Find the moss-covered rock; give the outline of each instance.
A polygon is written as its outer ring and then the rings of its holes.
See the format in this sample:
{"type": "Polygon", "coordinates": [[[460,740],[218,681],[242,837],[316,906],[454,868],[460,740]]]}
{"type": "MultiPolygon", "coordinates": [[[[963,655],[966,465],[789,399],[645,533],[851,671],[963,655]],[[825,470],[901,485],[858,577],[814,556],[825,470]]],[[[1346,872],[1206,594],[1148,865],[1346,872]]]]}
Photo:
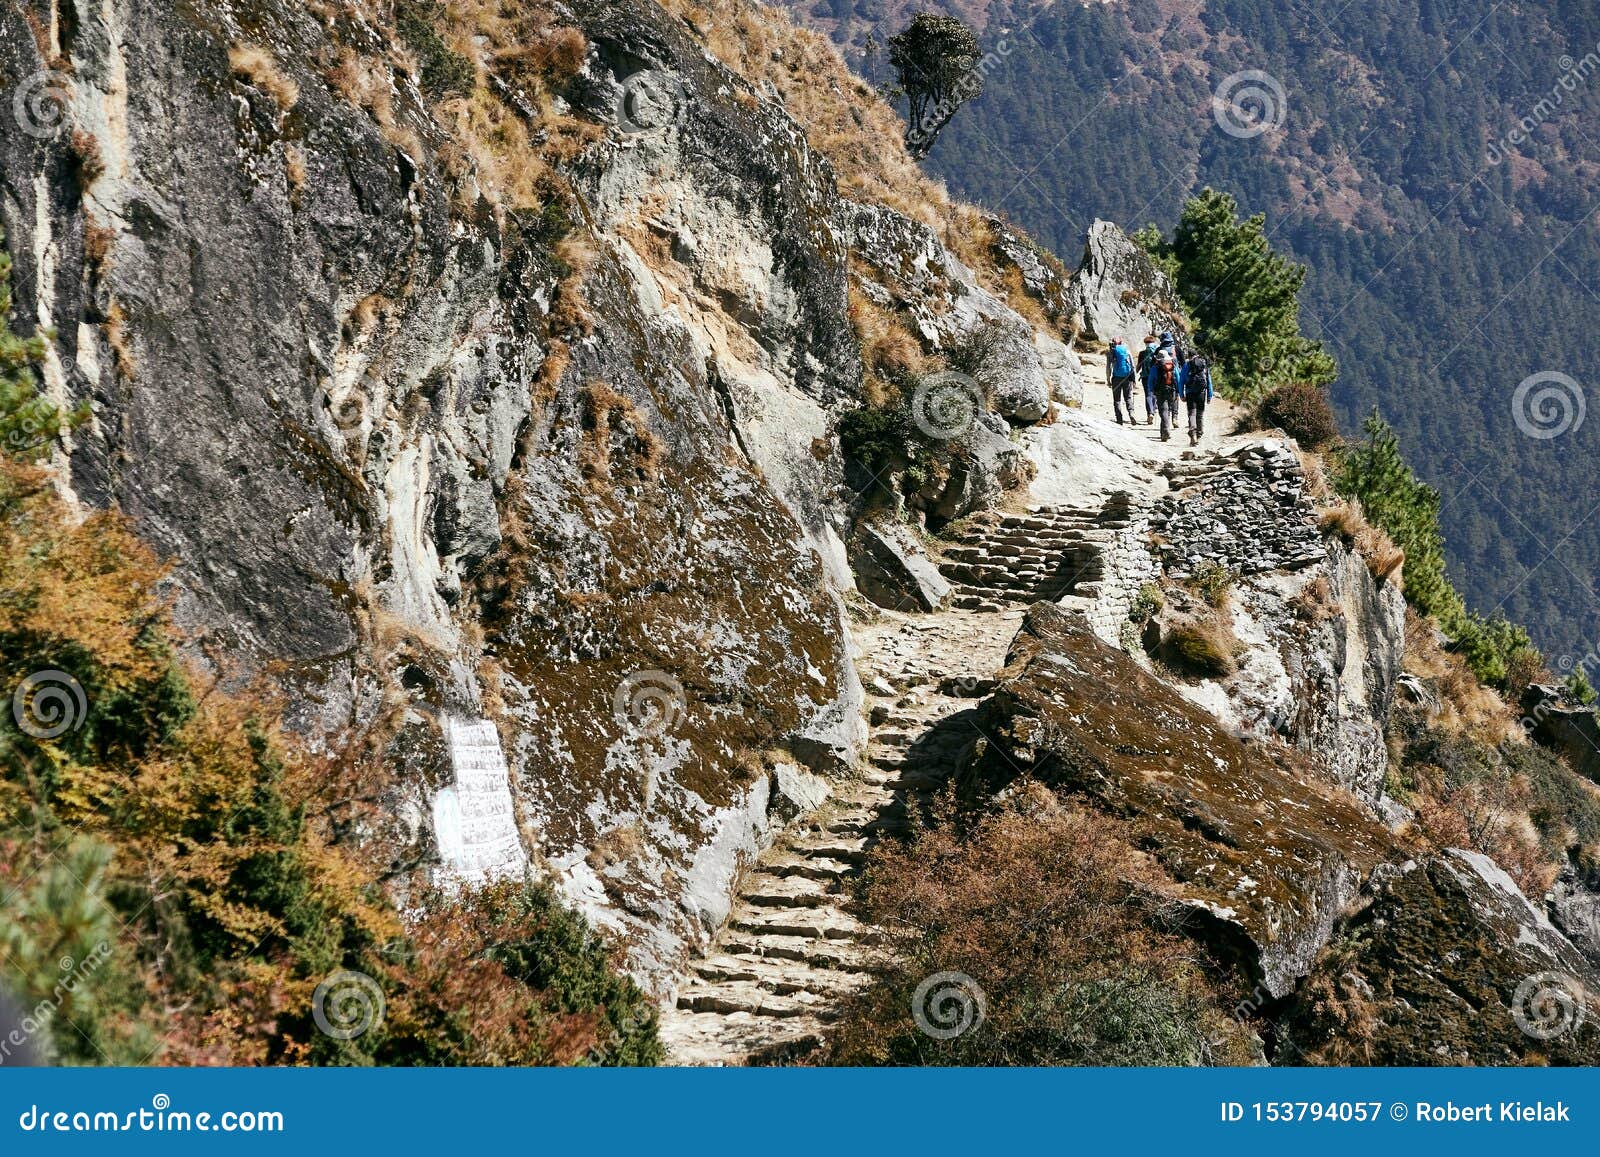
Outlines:
{"type": "Polygon", "coordinates": [[[1234,958],[1271,997],[1284,997],[1315,960],[1343,909],[1376,865],[1404,855],[1394,836],[1347,795],[1329,786],[1309,759],[1283,745],[1243,742],[1087,628],[1051,604],[1036,604],[1014,646],[1006,676],[985,708],[985,732],[994,740],[978,771],[992,786],[1026,773],[1129,819],[1138,845],[1154,856],[1179,883],[1177,898],[1191,912],[1190,929],[1222,956],[1234,958]]]}
{"type": "Polygon", "coordinates": [[[1504,872],[1482,854],[1454,850],[1380,877],[1370,903],[1342,928],[1297,997],[1282,1024],[1278,1062],[1389,1065],[1528,1064],[1594,1064],[1600,1061],[1600,1030],[1589,1021],[1582,1004],[1600,990],[1600,977],[1570,942],[1539,913],[1504,872]]]}

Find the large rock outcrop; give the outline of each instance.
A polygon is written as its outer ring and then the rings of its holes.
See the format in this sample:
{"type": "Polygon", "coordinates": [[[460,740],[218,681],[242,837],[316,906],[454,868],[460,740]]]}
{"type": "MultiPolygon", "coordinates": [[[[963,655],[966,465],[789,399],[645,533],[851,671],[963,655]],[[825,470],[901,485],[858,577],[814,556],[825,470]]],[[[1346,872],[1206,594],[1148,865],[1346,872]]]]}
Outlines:
{"type": "Polygon", "coordinates": [[[1083,260],[1069,282],[1068,299],[1079,320],[1083,337],[1105,343],[1118,336],[1133,344],[1145,335],[1175,328],[1176,295],[1169,279],[1153,264],[1148,255],[1115,224],[1097,218],[1087,231],[1083,260]]]}
{"type": "Polygon", "coordinates": [[[1405,646],[1404,598],[1395,584],[1377,580],[1361,556],[1337,539],[1323,537],[1298,459],[1289,443],[1252,443],[1216,461],[1200,465],[1172,464],[1165,470],[1175,489],[1159,503],[1150,521],[1167,577],[1182,582],[1204,577],[1229,586],[1216,613],[1239,644],[1234,666],[1226,675],[1180,683],[1182,692],[1211,711],[1234,733],[1260,739],[1282,737],[1320,762],[1332,780],[1369,802],[1378,802],[1390,760],[1385,740],[1405,646]]]}
{"type": "Polygon", "coordinates": [[[1479,853],[1456,850],[1380,872],[1362,909],[1345,923],[1283,1019],[1278,1063],[1350,1063],[1368,1065],[1596,1064],[1600,1059],[1600,1030],[1586,1014],[1600,988],[1600,974],[1492,861],[1479,853]]]}
{"type": "MultiPolygon", "coordinates": [[[[777,751],[827,773],[852,764],[865,729],[838,596],[850,584],[832,413],[851,402],[861,371],[845,310],[848,227],[830,171],[789,116],[714,61],[655,4],[578,2],[567,10],[589,43],[570,109],[592,127],[567,172],[573,200],[556,216],[490,203],[471,160],[395,60],[384,33],[351,7],[319,18],[300,5],[115,1],[31,28],[14,7],[0,14],[0,73],[48,91],[41,122],[0,117],[0,216],[16,258],[19,326],[54,331],[44,379],[57,401],[94,408],[58,459],[65,490],[86,507],[118,507],[174,566],[173,590],[196,651],[280,681],[293,724],[322,746],[380,760],[389,774],[375,839],[391,850],[394,884],[448,875],[432,820],[442,789],[463,790],[442,720],[492,721],[509,766],[509,788],[526,854],[627,942],[639,973],[658,979],[722,917],[734,875],[769,836],[767,753],[777,751]],[[625,88],[650,72],[684,95],[674,115],[645,126],[618,124],[625,88]],[[234,68],[229,52],[248,43],[269,63],[234,68]]],[[[479,863],[469,815],[450,830],[452,862],[479,863]]]]}
{"type": "Polygon", "coordinates": [[[1570,702],[1560,688],[1537,684],[1528,688],[1521,705],[1524,713],[1522,723],[1531,738],[1561,755],[1580,773],[1600,783],[1600,715],[1592,708],[1570,702]]]}
{"type": "Polygon", "coordinates": [[[1315,764],[1283,745],[1247,742],[1228,733],[1207,711],[1184,701],[1127,655],[1096,637],[1086,624],[1047,604],[1035,604],[1013,648],[1004,677],[985,707],[982,729],[992,744],[980,767],[993,784],[1026,774],[1060,790],[1075,793],[1130,823],[1130,837],[1176,880],[1177,898],[1190,911],[1190,929],[1222,957],[1235,961],[1274,999],[1288,995],[1317,959],[1345,905],[1354,898],[1375,867],[1398,857],[1401,850],[1389,832],[1352,801],[1329,786],[1315,764]]]}

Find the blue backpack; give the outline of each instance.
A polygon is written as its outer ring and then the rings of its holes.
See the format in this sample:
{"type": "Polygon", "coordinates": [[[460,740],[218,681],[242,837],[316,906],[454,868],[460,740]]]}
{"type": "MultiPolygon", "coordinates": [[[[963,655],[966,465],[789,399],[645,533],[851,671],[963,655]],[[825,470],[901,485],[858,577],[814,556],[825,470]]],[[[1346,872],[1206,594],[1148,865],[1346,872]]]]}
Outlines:
{"type": "Polygon", "coordinates": [[[1111,348],[1113,371],[1113,377],[1120,378],[1130,376],[1134,371],[1133,361],[1129,352],[1125,346],[1119,343],[1111,348]]]}

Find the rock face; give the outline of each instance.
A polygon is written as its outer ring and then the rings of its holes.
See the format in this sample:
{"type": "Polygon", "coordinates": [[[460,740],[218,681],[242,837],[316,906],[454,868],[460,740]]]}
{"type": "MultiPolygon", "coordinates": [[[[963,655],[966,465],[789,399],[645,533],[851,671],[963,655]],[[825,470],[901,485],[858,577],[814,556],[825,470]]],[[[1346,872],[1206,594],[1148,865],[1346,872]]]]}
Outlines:
{"type": "Polygon", "coordinates": [[[1295,453],[1286,443],[1270,441],[1245,447],[1220,460],[1195,466],[1175,464],[1166,469],[1175,491],[1161,500],[1150,521],[1168,577],[1183,580],[1224,572],[1232,586],[1221,614],[1240,645],[1235,672],[1182,690],[1236,733],[1260,739],[1280,737],[1319,759],[1335,782],[1374,804],[1379,799],[1389,762],[1385,738],[1404,652],[1405,600],[1395,585],[1377,582],[1361,557],[1336,540],[1323,540],[1295,453]]]}
{"type": "Polygon", "coordinates": [[[1591,861],[1580,857],[1571,857],[1561,870],[1544,900],[1552,922],[1578,949],[1593,966],[1600,967],[1600,873],[1591,861]]]}
{"type": "Polygon", "coordinates": [[[1567,702],[1560,688],[1539,685],[1529,687],[1523,699],[1524,725],[1533,739],[1559,753],[1578,771],[1592,780],[1600,783],[1600,718],[1592,708],[1580,706],[1567,702]]]}
{"type": "Polygon", "coordinates": [[[1379,874],[1365,908],[1343,925],[1325,957],[1285,1017],[1279,1061],[1387,1065],[1525,1064],[1534,1063],[1595,1064],[1600,1057],[1600,1030],[1581,1010],[1586,999],[1592,1009],[1600,975],[1491,860],[1477,853],[1456,850],[1379,874]],[[1331,1039],[1349,1043],[1332,1048],[1307,1044],[1331,1039]]]}
{"type": "Polygon", "coordinates": [[[1152,263],[1148,255],[1115,224],[1097,218],[1088,229],[1083,260],[1069,282],[1068,299],[1081,324],[1083,337],[1106,343],[1118,335],[1133,344],[1147,334],[1171,329],[1177,324],[1170,305],[1177,298],[1169,279],[1152,263]]]}
{"type": "MultiPolygon", "coordinates": [[[[522,849],[496,848],[497,863],[525,855],[628,943],[638,973],[657,981],[725,914],[733,877],[770,836],[769,776],[754,753],[778,751],[825,774],[853,764],[865,731],[839,598],[848,585],[839,453],[827,439],[838,407],[852,404],[862,371],[846,312],[848,223],[830,172],[789,116],[713,61],[655,4],[582,0],[569,8],[590,47],[570,100],[595,131],[569,173],[577,199],[560,257],[539,214],[493,206],[410,78],[394,71],[383,35],[351,9],[321,21],[299,5],[251,5],[248,29],[232,5],[115,0],[34,35],[15,8],[0,14],[0,74],[54,78],[62,115],[36,134],[0,117],[0,217],[15,255],[19,327],[54,329],[45,383],[56,400],[94,406],[57,466],[82,505],[119,507],[174,565],[179,615],[198,647],[281,679],[293,724],[326,748],[380,752],[393,775],[385,805],[396,887],[478,860],[436,792],[453,783],[439,720],[458,715],[499,730],[522,849]],[[615,123],[624,83],[652,69],[693,95],[670,122],[632,133],[615,123]],[[299,90],[291,104],[229,68],[229,49],[260,43],[299,90]],[[347,52],[372,66],[365,108],[349,102],[317,66],[347,52]]],[[[1030,362],[1004,396],[1017,416],[1036,413],[1047,387],[1030,362]]]]}
{"type": "Polygon", "coordinates": [[[981,287],[971,270],[945,249],[932,230],[883,206],[851,205],[849,227],[852,247],[870,268],[856,276],[868,298],[909,311],[928,349],[947,353],[985,392],[995,413],[1023,424],[1039,421],[1048,412],[1053,385],[1037,347],[1034,328],[1006,304],[981,287]]]}
{"type": "Polygon", "coordinates": [[[1073,792],[1130,823],[1130,837],[1177,880],[1177,898],[1189,909],[1191,931],[1226,959],[1237,960],[1273,999],[1285,996],[1311,967],[1343,909],[1377,865],[1400,852],[1388,830],[1328,787],[1310,761],[1283,746],[1241,742],[1224,730],[1210,714],[1176,696],[1128,656],[1097,638],[1087,625],[1046,603],[1033,607],[1010,656],[1005,676],[984,708],[982,730],[994,743],[982,766],[992,783],[1026,773],[1055,788],[1073,792]]]}

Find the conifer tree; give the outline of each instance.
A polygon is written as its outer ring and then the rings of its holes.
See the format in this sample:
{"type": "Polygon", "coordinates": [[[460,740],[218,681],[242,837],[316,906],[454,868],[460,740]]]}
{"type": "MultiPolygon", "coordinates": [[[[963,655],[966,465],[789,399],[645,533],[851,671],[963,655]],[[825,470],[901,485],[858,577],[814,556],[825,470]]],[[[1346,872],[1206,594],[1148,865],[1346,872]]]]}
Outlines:
{"type": "Polygon", "coordinates": [[[905,143],[913,158],[926,157],[939,133],[963,103],[980,95],[984,84],[977,68],[981,53],[975,33],[958,18],[919,11],[904,30],[889,38],[889,63],[896,69],[900,89],[906,94],[909,104],[905,143]]]}
{"type": "Polygon", "coordinates": [[[1170,248],[1178,270],[1178,290],[1199,328],[1200,342],[1221,366],[1220,382],[1234,398],[1255,399],[1276,386],[1293,382],[1323,386],[1336,377],[1336,364],[1320,343],[1301,333],[1298,297],[1308,271],[1274,251],[1266,235],[1263,213],[1239,221],[1237,204],[1232,196],[1207,187],[1185,205],[1170,248]]]}

